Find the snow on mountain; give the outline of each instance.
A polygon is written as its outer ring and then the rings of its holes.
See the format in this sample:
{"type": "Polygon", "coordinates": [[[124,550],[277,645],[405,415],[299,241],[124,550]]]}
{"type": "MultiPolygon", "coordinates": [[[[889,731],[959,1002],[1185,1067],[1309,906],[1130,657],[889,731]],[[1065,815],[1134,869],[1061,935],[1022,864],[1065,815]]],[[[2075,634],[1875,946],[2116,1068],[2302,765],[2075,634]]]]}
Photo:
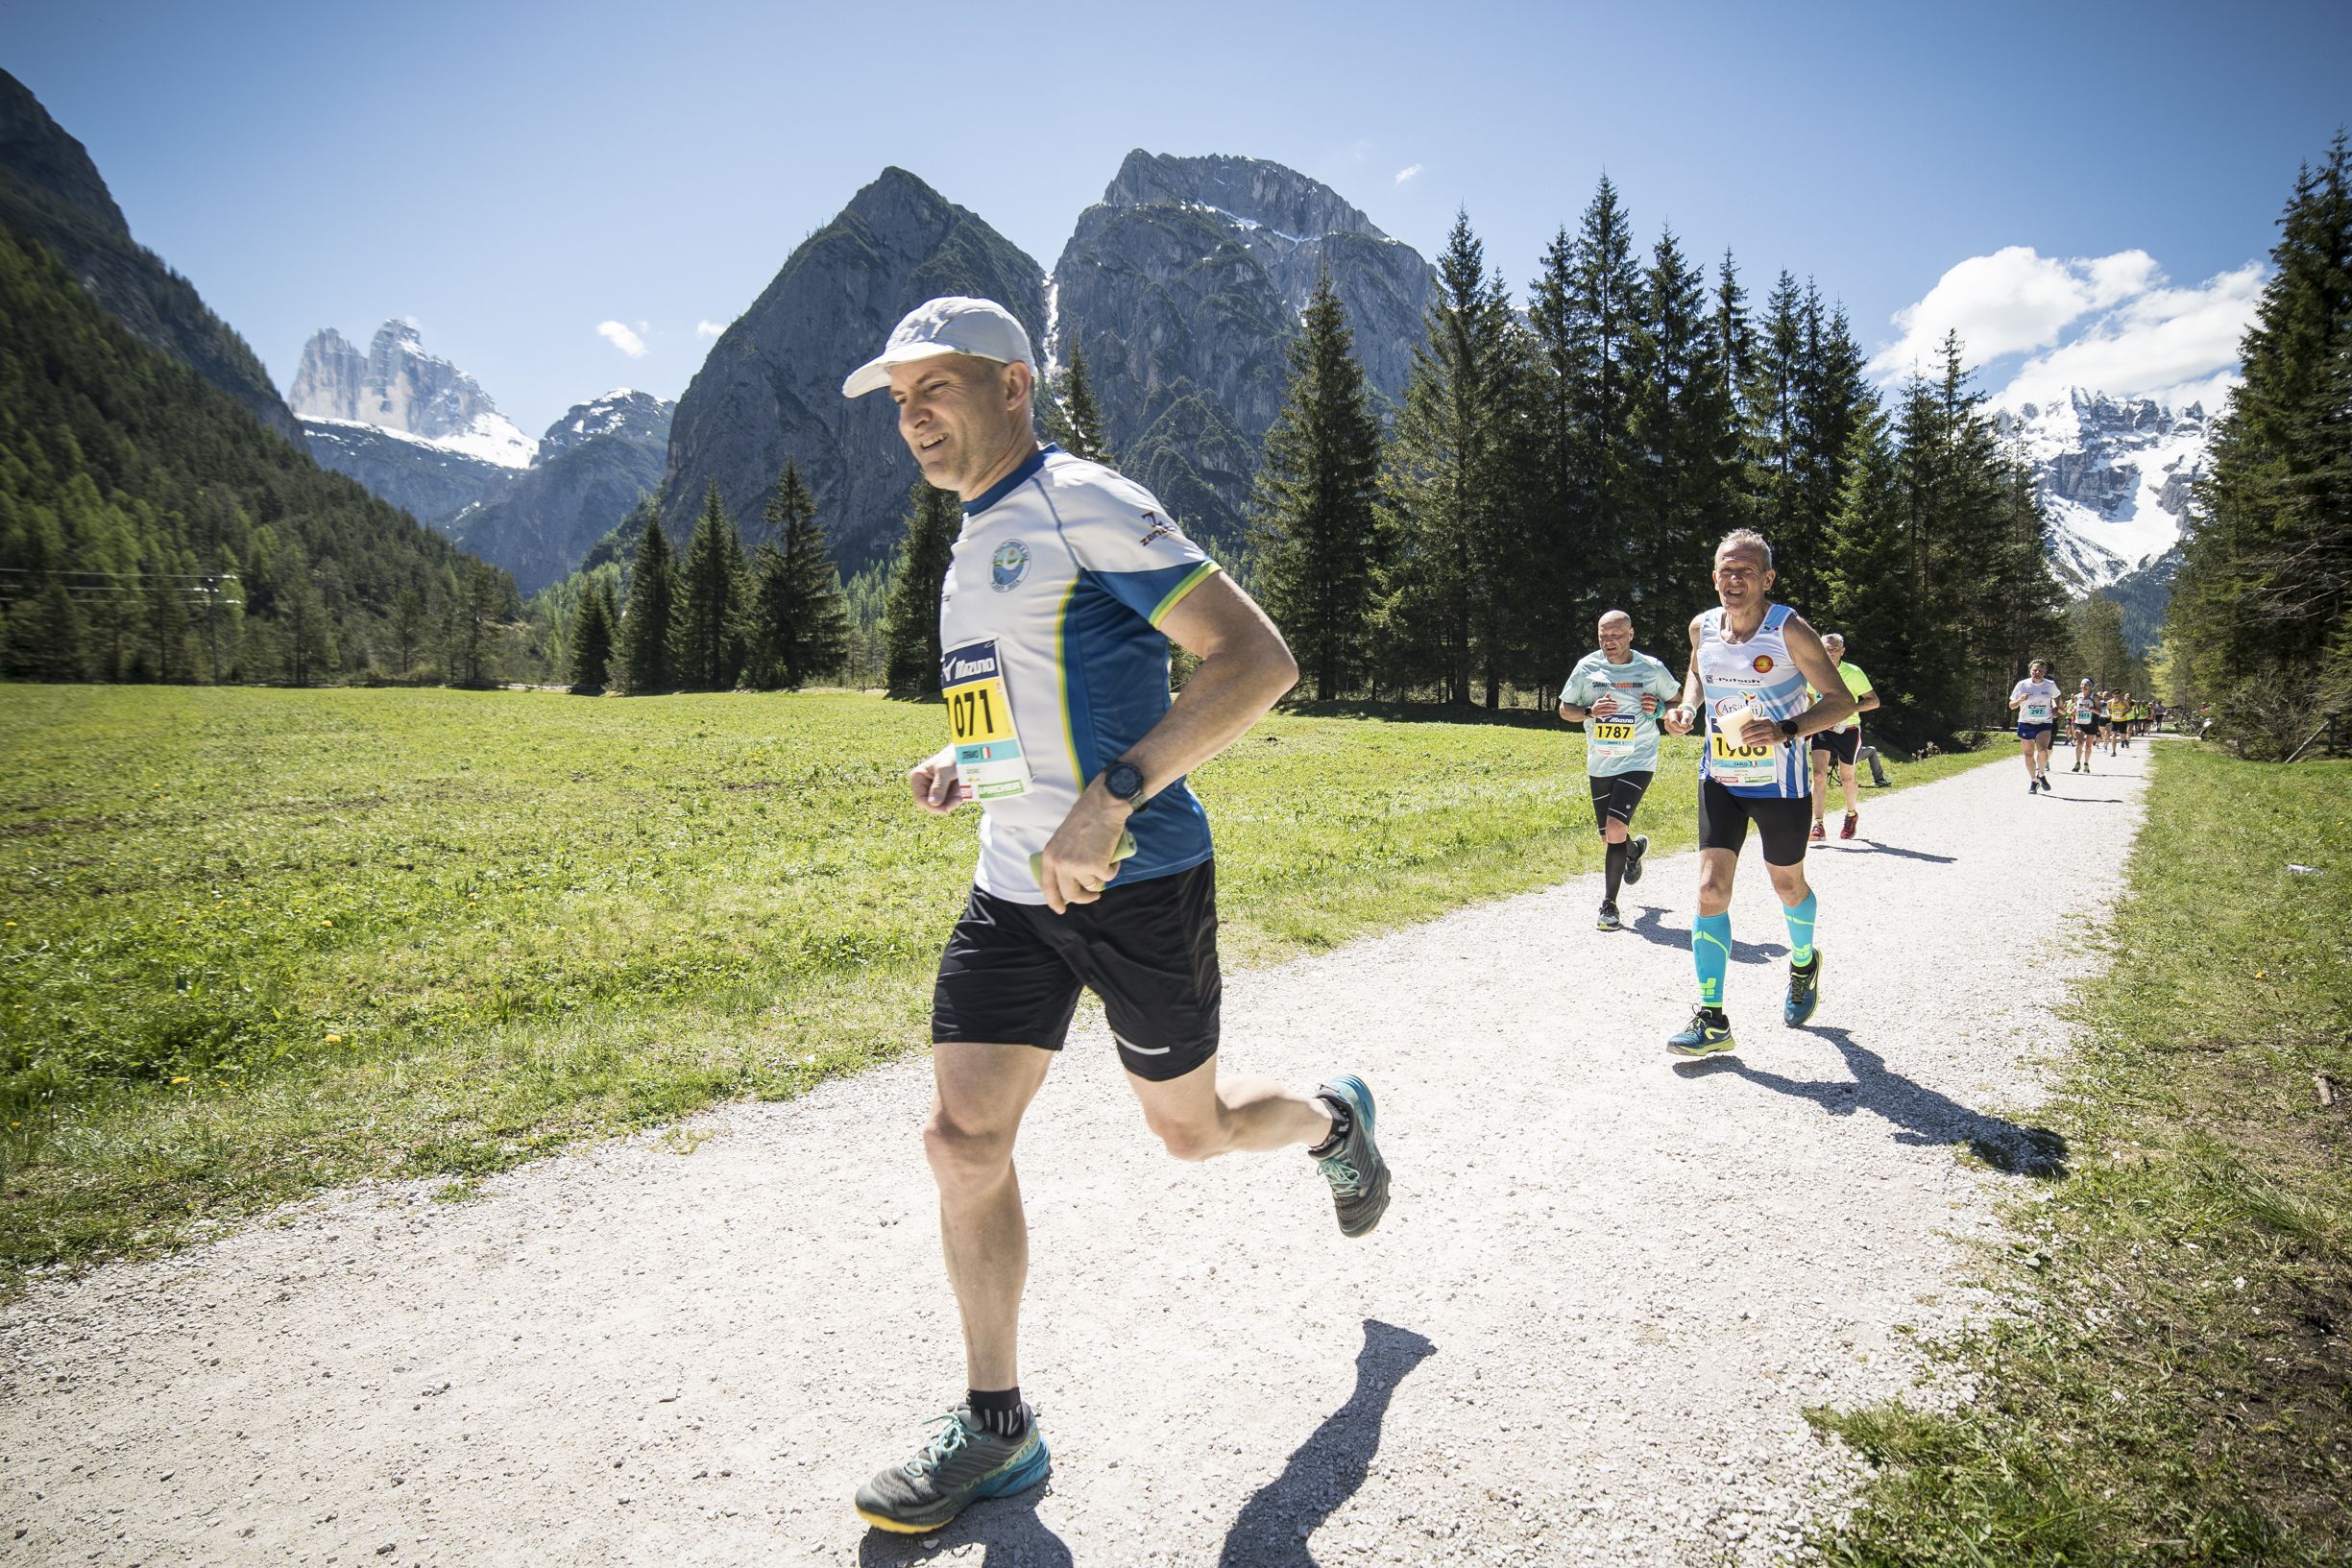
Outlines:
{"type": "Polygon", "coordinates": [[[397,319],[382,325],[365,354],[330,327],[317,332],[306,346],[287,400],[297,415],[306,420],[364,423],[503,469],[528,469],[539,446],[499,412],[478,383],[449,361],[424,351],[416,326],[397,319]]]}
{"type": "Polygon", "coordinates": [[[2071,588],[2081,592],[2107,586],[2163,555],[2180,540],[2194,482],[2202,475],[2213,422],[2199,402],[2175,410],[2149,398],[2116,399],[2095,391],[2073,387],[2061,401],[2023,403],[1994,415],[2002,437],[2018,440],[2037,474],[2039,495],[2053,524],[2052,564],[2071,588]]]}

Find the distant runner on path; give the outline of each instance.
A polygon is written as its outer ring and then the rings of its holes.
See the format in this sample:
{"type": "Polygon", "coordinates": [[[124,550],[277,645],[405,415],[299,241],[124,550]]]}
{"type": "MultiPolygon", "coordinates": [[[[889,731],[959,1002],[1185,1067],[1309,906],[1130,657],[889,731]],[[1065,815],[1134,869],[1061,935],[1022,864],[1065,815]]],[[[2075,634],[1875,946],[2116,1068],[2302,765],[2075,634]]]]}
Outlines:
{"type": "MultiPolygon", "coordinates": [[[[1823,819],[1827,807],[1829,772],[1834,762],[1843,789],[1846,810],[1839,835],[1841,839],[1853,839],[1859,825],[1856,764],[1861,736],[1859,714],[1879,708],[1879,701],[1865,671],[1845,660],[1846,642],[1841,633],[1824,634],[1823,645],[1857,705],[1855,712],[1831,729],[1813,734],[1810,740],[1813,808],[1810,840],[1821,841],[1827,836],[1823,819]]],[[[1817,700],[1820,693],[1807,684],[1807,699],[1817,700]]]]}
{"type": "Polygon", "coordinates": [[[2047,678],[2045,661],[2033,660],[2026,678],[2016,683],[2006,706],[2018,714],[2017,733],[2029,782],[2029,794],[2049,790],[2048,768],[2060,692],[2056,684],[2047,678]]]}
{"type": "Polygon", "coordinates": [[[2107,709],[2108,719],[2107,728],[2110,755],[2115,755],[2119,749],[2129,744],[2128,724],[2130,701],[2128,692],[2119,689],[2110,692],[2107,709]]]}
{"type": "Polygon", "coordinates": [[[2070,772],[2091,773],[2090,758],[2098,734],[2097,698],[2093,689],[2091,677],[2084,677],[2073,700],[2071,734],[2075,752],[2075,760],[2070,772]]]}
{"type": "Polygon", "coordinates": [[[1586,763],[1596,828],[1605,840],[1605,896],[1597,915],[1597,929],[1611,932],[1622,927],[1615,903],[1622,883],[1638,883],[1648,838],[1630,834],[1631,820],[1655,774],[1659,752],[1657,713],[1661,704],[1680,689],[1668,667],[1653,657],[1632,650],[1635,627],[1628,613],[1612,609],[1598,617],[1598,649],[1576,663],[1561,692],[1558,712],[1564,721],[1587,723],[1586,763]]]}
{"type": "Polygon", "coordinates": [[[1389,1176],[1375,1145],[1373,1097],[1353,1074],[1300,1093],[1261,1078],[1218,1079],[1221,982],[1212,850],[1206,818],[1183,776],[1240,737],[1297,679],[1297,667],[1273,622],[1177,527],[1152,495],[1109,469],[1037,444],[1033,422],[1034,365],[1026,330],[995,302],[942,297],[907,314],[881,353],[844,380],[846,398],[889,389],[900,432],[928,481],[961,496],[964,518],[941,593],[942,679],[952,742],[907,774],[914,804],[938,814],[974,800],[982,808],[974,886],[939,964],[933,1003],[934,1099],[922,1137],[939,1193],[943,1253],[960,1315],[969,1387],[911,1459],[883,1470],[856,1493],[856,1511],[874,1528],[909,1533],[936,1530],[973,1500],[1021,1491],[1046,1479],[1049,1451],[1018,1387],[1018,1315],[1027,1271],[1027,1227],[1012,1154],[1021,1122],[1069,1027],[1081,988],[1099,994],[1145,1122],[1179,1160],[1305,1145],[1330,1188],[1344,1235],[1370,1232],[1387,1208],[1389,1176]],[[1173,704],[1167,671],[1172,639],[1202,660],[1173,704]]]}
{"type": "Polygon", "coordinates": [[[1767,597],[1776,577],[1770,547],[1761,535],[1741,528],[1727,536],[1716,550],[1712,579],[1721,604],[1689,622],[1691,660],[1678,704],[1664,719],[1672,733],[1686,734],[1703,713],[1708,742],[1702,754],[1699,811],[1701,880],[1691,944],[1701,1001],[1688,1027],[1669,1040],[1668,1049],[1696,1057],[1735,1049],[1724,995],[1732,942],[1729,910],[1740,851],[1752,822],[1761,837],[1767,869],[1783,908],[1792,953],[1783,1024],[1794,1027],[1809,1020],[1818,1004],[1822,961],[1813,942],[1818,902],[1806,878],[1808,775],[1795,741],[1831,727],[1856,709],[1818,634],[1789,608],[1767,597]],[[1807,704],[1807,687],[1822,694],[1807,704]]]}

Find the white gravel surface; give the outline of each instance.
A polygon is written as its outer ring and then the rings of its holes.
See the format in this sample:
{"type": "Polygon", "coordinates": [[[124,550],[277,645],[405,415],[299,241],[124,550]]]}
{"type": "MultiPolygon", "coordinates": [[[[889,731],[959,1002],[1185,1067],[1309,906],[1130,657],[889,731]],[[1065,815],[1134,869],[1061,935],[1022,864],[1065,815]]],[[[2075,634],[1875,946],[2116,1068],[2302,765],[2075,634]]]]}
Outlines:
{"type": "Polygon", "coordinates": [[[1146,1134],[1097,1017],[1078,1031],[1033,1111],[1018,1152],[1033,1235],[1023,1376],[1055,1455],[1048,1487],[977,1508],[931,1538],[869,1536],[847,1507],[851,1490],[961,1392],[961,1362],[917,1136],[930,1065],[917,1057],[780,1105],[734,1105],[687,1124],[708,1139],[644,1136],[507,1173],[465,1204],[435,1204],[421,1184],[320,1198],[176,1258],[43,1281],[0,1312],[0,1561],[34,1563],[988,1563],[992,1565],[1764,1562],[1852,1484],[1856,1463],[1806,1427],[1802,1408],[1899,1394],[1917,1372],[1912,1339],[1973,1310],[1960,1239],[1992,1235],[1998,1196],[2034,1184],[1967,1154],[2031,1160],[2039,1060],[2068,1044],[2049,1009],[2103,923],[2140,810],[2146,747],[2029,800],[2014,760],[1865,803],[1861,838],[1813,855],[1827,983],[1814,1027],[1781,1026],[1786,935],[1752,843],[1734,907],[1736,1059],[1681,1064],[1661,1044],[1687,1017],[1695,856],[1659,856],[1623,900],[1629,929],[1596,933],[1593,876],[1229,981],[1224,1062],[1303,1083],[1352,1067],[1376,1090],[1394,1204],[1373,1237],[1343,1241],[1322,1186],[1297,1154],[1177,1165],[1146,1134]]]}

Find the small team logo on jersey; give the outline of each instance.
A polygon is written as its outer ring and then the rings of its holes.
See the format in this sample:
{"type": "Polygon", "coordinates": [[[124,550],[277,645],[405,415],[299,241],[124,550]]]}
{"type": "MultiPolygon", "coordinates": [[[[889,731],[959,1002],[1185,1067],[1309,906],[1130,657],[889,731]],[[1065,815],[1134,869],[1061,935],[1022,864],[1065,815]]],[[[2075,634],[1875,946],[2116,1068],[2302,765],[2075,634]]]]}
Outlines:
{"type": "Polygon", "coordinates": [[[1139,538],[1138,544],[1147,545],[1158,540],[1173,536],[1176,529],[1173,520],[1160,519],[1156,513],[1148,511],[1141,515],[1142,520],[1150,525],[1147,532],[1139,538]]]}
{"type": "Polygon", "coordinates": [[[996,591],[1007,591],[1016,587],[1025,579],[1031,561],[1030,551],[1023,542],[1014,539],[1000,546],[990,558],[991,585],[996,591]]]}
{"type": "Polygon", "coordinates": [[[1752,662],[1752,668],[1758,674],[1768,674],[1775,666],[1775,662],[1769,654],[1758,654],[1752,662]]]}

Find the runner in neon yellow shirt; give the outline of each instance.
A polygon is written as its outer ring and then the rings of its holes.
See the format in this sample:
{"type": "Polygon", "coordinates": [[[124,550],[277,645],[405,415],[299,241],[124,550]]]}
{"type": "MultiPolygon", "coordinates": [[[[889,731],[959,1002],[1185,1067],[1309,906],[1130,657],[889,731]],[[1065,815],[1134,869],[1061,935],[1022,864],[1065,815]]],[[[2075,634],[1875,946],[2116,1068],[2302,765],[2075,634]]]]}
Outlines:
{"type": "MultiPolygon", "coordinates": [[[[1831,730],[1814,734],[1810,738],[1813,819],[1809,838],[1819,841],[1827,836],[1824,825],[1829,769],[1833,760],[1838,767],[1847,808],[1839,837],[1853,839],[1858,823],[1856,762],[1860,741],[1859,713],[1877,709],[1880,703],[1862,668],[1844,661],[1846,644],[1841,633],[1828,633],[1822,638],[1825,649],[1858,706],[1855,714],[1831,730]]],[[[1818,700],[1819,694],[1808,686],[1808,699],[1818,700]]]]}

